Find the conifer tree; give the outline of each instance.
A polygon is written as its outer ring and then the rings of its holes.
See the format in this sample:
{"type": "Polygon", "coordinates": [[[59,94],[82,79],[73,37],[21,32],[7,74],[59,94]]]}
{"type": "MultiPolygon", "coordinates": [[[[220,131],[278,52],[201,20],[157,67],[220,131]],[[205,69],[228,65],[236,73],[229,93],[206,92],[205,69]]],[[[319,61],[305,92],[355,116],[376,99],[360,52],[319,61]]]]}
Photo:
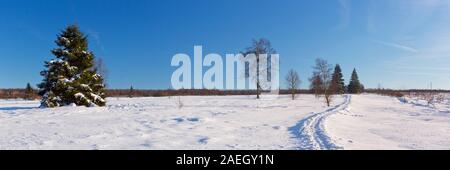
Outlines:
{"type": "Polygon", "coordinates": [[[332,83],[333,89],[336,94],[344,94],[345,92],[345,85],[343,77],[342,71],[339,64],[336,64],[332,77],[332,83]]]}
{"type": "Polygon", "coordinates": [[[348,86],[348,93],[353,94],[357,94],[361,93],[361,84],[358,77],[356,70],[357,69],[354,69],[351,76],[351,79],[348,86]]]}
{"type": "Polygon", "coordinates": [[[30,83],[27,83],[27,85],[25,89],[25,94],[24,99],[29,100],[33,100],[34,98],[34,90],[31,86],[30,83]]]}
{"type": "Polygon", "coordinates": [[[129,90],[129,95],[128,96],[129,98],[133,98],[134,96],[134,89],[132,85],[129,90]]]}
{"type": "Polygon", "coordinates": [[[96,69],[94,67],[94,54],[88,50],[88,42],[87,38],[79,29],[76,25],[69,26],[57,36],[55,43],[59,47],[51,51],[57,58],[45,63],[46,70],[42,71],[41,74],[45,79],[38,86],[40,90],[38,94],[42,96],[41,107],[55,107],[73,104],[90,107],[91,106],[105,106],[105,88],[102,76],[98,74],[96,69]]]}

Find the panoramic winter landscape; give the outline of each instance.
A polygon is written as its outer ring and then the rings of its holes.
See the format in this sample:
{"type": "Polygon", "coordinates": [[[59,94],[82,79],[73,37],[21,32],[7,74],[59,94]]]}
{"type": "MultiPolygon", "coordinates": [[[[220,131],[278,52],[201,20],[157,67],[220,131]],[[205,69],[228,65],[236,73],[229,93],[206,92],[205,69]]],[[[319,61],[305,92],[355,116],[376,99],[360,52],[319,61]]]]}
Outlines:
{"type": "Polygon", "coordinates": [[[109,98],[107,107],[86,108],[88,107],[76,108],[69,106],[57,108],[39,109],[39,101],[0,100],[0,149],[81,149],[85,150],[106,149],[183,149],[227,149],[255,149],[259,150],[273,149],[277,150],[312,149],[450,149],[450,101],[446,99],[432,107],[421,104],[421,100],[409,99],[405,102],[399,98],[369,94],[360,95],[343,95],[336,98],[331,107],[327,107],[323,102],[319,102],[313,95],[299,95],[296,100],[291,100],[289,96],[264,96],[259,100],[255,100],[253,96],[193,96],[171,97],[125,98],[109,98]]]}
{"type": "Polygon", "coordinates": [[[300,0],[244,0],[240,1],[218,0],[135,0],[131,1],[79,0],[51,0],[47,3],[30,0],[0,1],[0,150],[245,150],[450,150],[450,0],[328,0],[322,1],[300,0]]]}

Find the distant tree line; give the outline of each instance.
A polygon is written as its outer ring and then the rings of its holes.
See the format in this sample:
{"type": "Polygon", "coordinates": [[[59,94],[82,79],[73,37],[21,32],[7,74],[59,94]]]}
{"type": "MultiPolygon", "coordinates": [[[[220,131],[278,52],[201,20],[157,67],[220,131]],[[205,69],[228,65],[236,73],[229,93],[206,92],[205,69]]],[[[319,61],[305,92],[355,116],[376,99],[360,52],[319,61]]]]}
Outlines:
{"type": "Polygon", "coordinates": [[[30,84],[31,83],[27,83],[26,87],[22,89],[18,88],[8,89],[0,89],[0,99],[21,99],[30,100],[34,100],[39,98],[38,94],[38,90],[33,88],[30,84]]]}
{"type": "Polygon", "coordinates": [[[368,93],[378,94],[380,95],[396,97],[402,97],[406,95],[408,95],[412,96],[412,94],[418,94],[431,93],[435,94],[444,93],[450,93],[450,90],[434,89],[412,89],[400,90],[381,88],[378,88],[374,89],[366,89],[365,92],[368,93]]]}
{"type": "MultiPolygon", "coordinates": [[[[171,89],[161,90],[155,90],[135,89],[132,90],[128,89],[106,89],[106,97],[153,97],[176,96],[214,96],[237,95],[255,95],[257,94],[256,90],[222,90],[200,89],[185,89],[175,90],[171,89]]],[[[13,89],[0,89],[0,99],[27,99],[31,100],[42,99],[38,94],[38,90],[34,88],[31,92],[26,90],[25,88],[15,88],[13,89]]],[[[281,89],[279,94],[315,94],[309,89],[297,89],[293,91],[288,89],[281,89]]]]}
{"type": "Polygon", "coordinates": [[[368,93],[379,94],[379,95],[395,97],[403,97],[405,94],[405,92],[400,90],[386,89],[382,89],[378,88],[380,89],[366,89],[365,92],[368,93]]]}
{"type": "Polygon", "coordinates": [[[257,91],[255,90],[225,90],[203,89],[183,89],[175,90],[171,89],[161,90],[154,90],[136,89],[132,87],[128,88],[130,89],[110,89],[106,90],[106,96],[109,97],[130,97],[128,98],[137,97],[152,97],[175,96],[203,96],[214,95],[218,96],[229,95],[257,95],[257,91]]]}
{"type": "MultiPolygon", "coordinates": [[[[161,90],[156,90],[134,89],[133,90],[127,89],[106,89],[106,97],[153,97],[176,96],[187,96],[214,95],[218,96],[231,95],[257,95],[256,90],[221,90],[199,89],[185,89],[175,90],[171,89],[161,90]]],[[[0,99],[26,99],[33,100],[40,99],[40,96],[38,96],[38,90],[33,88],[30,86],[32,90],[25,88],[0,89],[0,99]]],[[[413,93],[450,93],[450,90],[430,90],[416,89],[404,90],[382,89],[365,89],[364,92],[378,94],[388,96],[401,97],[401,96],[413,93]]],[[[280,94],[315,94],[314,89],[301,89],[280,89],[280,94]]]]}

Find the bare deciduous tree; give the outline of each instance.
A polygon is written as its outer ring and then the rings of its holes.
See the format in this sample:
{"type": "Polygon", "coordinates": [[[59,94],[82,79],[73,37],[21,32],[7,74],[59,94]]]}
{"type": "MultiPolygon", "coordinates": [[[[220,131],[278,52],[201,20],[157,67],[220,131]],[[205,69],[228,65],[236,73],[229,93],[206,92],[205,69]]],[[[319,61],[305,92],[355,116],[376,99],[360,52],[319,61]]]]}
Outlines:
{"type": "Polygon", "coordinates": [[[313,66],[313,74],[311,78],[310,79],[311,84],[311,88],[314,92],[317,98],[324,97],[326,102],[327,106],[330,106],[334,92],[333,93],[331,81],[332,79],[332,67],[331,65],[327,63],[327,61],[320,58],[317,58],[315,62],[315,66],[313,66]]]}
{"type": "Polygon", "coordinates": [[[297,89],[301,82],[300,78],[297,72],[291,69],[288,73],[285,79],[286,82],[289,90],[292,96],[292,100],[296,99],[295,98],[296,93],[297,89]]]}
{"type": "MultiPolygon", "coordinates": [[[[261,98],[260,97],[260,94],[262,90],[262,86],[264,86],[260,81],[260,72],[267,72],[268,77],[270,74],[270,69],[269,63],[271,62],[266,62],[269,64],[265,67],[260,68],[260,55],[267,54],[267,57],[271,58],[270,57],[271,54],[275,54],[276,52],[272,47],[270,41],[266,39],[262,38],[257,40],[253,39],[252,46],[247,48],[245,52],[243,52],[244,57],[245,56],[249,54],[254,54],[256,57],[256,63],[253,64],[255,65],[250,65],[251,68],[245,69],[248,70],[256,70],[256,77],[249,77],[253,79],[252,81],[256,81],[256,87],[257,99],[261,98]],[[255,69],[250,69],[252,68],[257,68],[255,69]]],[[[246,73],[246,76],[250,75],[246,73]]],[[[263,77],[261,78],[266,78],[267,80],[267,77],[263,77]]]]}

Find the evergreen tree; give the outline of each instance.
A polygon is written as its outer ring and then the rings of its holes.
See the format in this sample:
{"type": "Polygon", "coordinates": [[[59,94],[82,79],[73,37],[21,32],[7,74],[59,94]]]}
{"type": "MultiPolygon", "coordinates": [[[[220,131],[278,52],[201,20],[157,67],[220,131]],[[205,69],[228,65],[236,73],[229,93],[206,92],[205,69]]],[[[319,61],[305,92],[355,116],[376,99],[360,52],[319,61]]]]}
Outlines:
{"type": "Polygon", "coordinates": [[[24,99],[29,100],[33,100],[34,98],[34,90],[31,86],[30,83],[27,83],[27,85],[25,89],[25,94],[24,99]]]}
{"type": "Polygon", "coordinates": [[[342,71],[339,64],[336,64],[332,77],[332,83],[333,89],[336,94],[344,94],[345,92],[345,85],[343,77],[342,71]]]}
{"type": "Polygon", "coordinates": [[[351,79],[348,86],[348,92],[352,94],[357,94],[361,93],[361,85],[357,74],[356,69],[354,69],[351,76],[351,79]]]}
{"type": "Polygon", "coordinates": [[[97,71],[94,67],[94,54],[88,50],[88,43],[87,36],[80,32],[78,26],[72,24],[59,34],[55,43],[59,47],[51,51],[56,57],[56,59],[46,62],[45,63],[46,70],[42,71],[41,74],[45,79],[38,86],[40,90],[38,94],[42,96],[41,107],[55,107],[73,104],[71,103],[81,106],[105,106],[105,87],[103,81],[103,77],[97,73],[97,71]]]}
{"type": "Polygon", "coordinates": [[[132,85],[129,90],[129,95],[128,96],[129,98],[133,98],[134,94],[134,89],[132,85]]]}

